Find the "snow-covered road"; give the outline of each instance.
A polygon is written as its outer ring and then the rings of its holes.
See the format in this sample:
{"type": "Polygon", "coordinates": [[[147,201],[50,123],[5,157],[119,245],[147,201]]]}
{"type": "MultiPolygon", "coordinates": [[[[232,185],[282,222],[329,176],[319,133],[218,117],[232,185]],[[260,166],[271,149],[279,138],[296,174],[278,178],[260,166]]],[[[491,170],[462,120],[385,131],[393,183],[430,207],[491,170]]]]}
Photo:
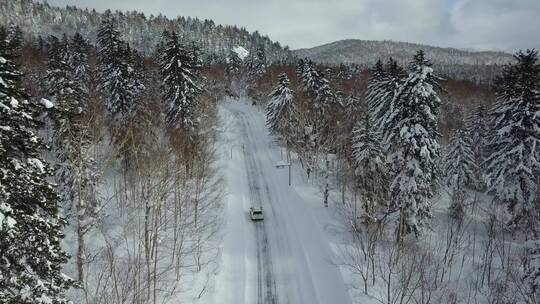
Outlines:
{"type": "Polygon", "coordinates": [[[222,251],[221,269],[216,279],[216,289],[214,295],[214,303],[237,303],[346,304],[351,302],[343,279],[338,268],[333,262],[334,254],[319,222],[309,207],[292,187],[288,187],[287,170],[274,168],[279,159],[279,153],[272,153],[271,139],[265,126],[264,116],[253,107],[237,101],[222,102],[220,113],[224,142],[228,146],[222,148],[223,165],[226,173],[227,189],[224,241],[222,251]],[[264,207],[265,221],[254,223],[250,221],[248,211],[250,206],[260,204],[264,207]]]}

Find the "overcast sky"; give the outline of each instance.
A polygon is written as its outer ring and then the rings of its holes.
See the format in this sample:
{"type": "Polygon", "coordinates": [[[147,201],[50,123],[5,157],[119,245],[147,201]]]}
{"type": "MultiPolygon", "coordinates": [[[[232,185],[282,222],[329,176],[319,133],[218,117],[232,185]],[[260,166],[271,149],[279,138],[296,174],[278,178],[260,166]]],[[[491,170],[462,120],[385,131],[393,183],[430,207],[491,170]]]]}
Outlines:
{"type": "Polygon", "coordinates": [[[289,45],[292,49],[310,47],[343,39],[352,38],[371,40],[391,40],[413,42],[441,46],[476,49],[488,49],[510,51],[529,48],[540,48],[540,0],[47,0],[51,4],[63,6],[67,4],[91,8],[101,11],[106,9],[135,10],[141,11],[148,15],[162,13],[170,17],[187,16],[211,19],[220,24],[235,24],[246,28],[250,31],[256,30],[283,44],[289,45]]]}

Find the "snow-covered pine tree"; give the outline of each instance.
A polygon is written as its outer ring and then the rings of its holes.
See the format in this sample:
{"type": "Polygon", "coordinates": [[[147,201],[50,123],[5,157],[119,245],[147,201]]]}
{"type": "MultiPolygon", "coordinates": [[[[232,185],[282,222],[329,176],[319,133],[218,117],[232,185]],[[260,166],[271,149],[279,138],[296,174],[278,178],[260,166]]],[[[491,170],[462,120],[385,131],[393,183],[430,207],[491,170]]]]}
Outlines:
{"type": "Polygon", "coordinates": [[[496,81],[497,102],[491,113],[493,130],[488,147],[489,155],[486,161],[486,175],[489,193],[493,194],[496,201],[507,205],[512,217],[511,225],[515,228],[523,228],[532,227],[532,223],[538,223],[536,218],[531,218],[534,214],[535,204],[538,194],[538,174],[540,170],[539,148],[540,144],[540,84],[540,68],[537,51],[528,50],[524,53],[519,51],[515,56],[516,63],[505,68],[502,75],[496,81]]]}
{"type": "Polygon", "coordinates": [[[266,52],[264,46],[261,45],[257,48],[256,53],[256,63],[255,70],[259,76],[265,73],[267,69],[268,61],[266,56],[266,52]]]}
{"type": "MultiPolygon", "coordinates": [[[[105,65],[121,59],[117,57],[122,51],[123,48],[125,48],[125,42],[121,40],[120,33],[117,28],[116,19],[112,15],[111,11],[109,9],[103,14],[101,23],[98,29],[97,38],[97,54],[99,58],[100,63],[105,65]]],[[[100,73],[100,77],[107,77],[106,70],[103,69],[99,71],[100,73]]]]}
{"type": "Polygon", "coordinates": [[[132,117],[138,109],[144,86],[138,74],[133,61],[133,53],[128,44],[120,39],[120,35],[116,27],[116,22],[108,10],[104,15],[97,34],[99,85],[102,91],[106,106],[109,114],[113,120],[120,120],[120,122],[124,122],[132,117]]]}
{"type": "Polygon", "coordinates": [[[345,112],[346,117],[353,117],[362,110],[362,106],[360,100],[360,98],[353,93],[350,93],[345,96],[342,100],[343,100],[343,105],[345,112]]]}
{"type": "MultiPolygon", "coordinates": [[[[191,57],[191,62],[192,62],[194,66],[201,67],[205,64],[206,64],[203,59],[203,55],[201,49],[201,48],[197,43],[193,42],[190,42],[188,49],[187,47],[188,53],[191,57]]],[[[199,74],[200,70],[201,69],[197,69],[193,72],[199,74]]]]}
{"type": "Polygon", "coordinates": [[[476,180],[476,175],[477,169],[470,134],[464,130],[458,130],[453,135],[448,145],[444,160],[444,172],[446,179],[446,184],[449,188],[452,194],[452,203],[450,207],[452,218],[461,219],[464,212],[465,195],[467,187],[474,187],[477,185],[476,180]]]}
{"type": "Polygon", "coordinates": [[[302,77],[305,68],[307,63],[308,59],[305,58],[301,58],[297,60],[296,65],[296,73],[298,77],[302,77]]]}
{"type": "Polygon", "coordinates": [[[325,156],[325,176],[324,205],[326,208],[328,205],[329,189],[329,166],[330,162],[328,156],[333,147],[333,142],[336,138],[331,135],[332,126],[337,122],[333,117],[339,105],[338,99],[336,94],[331,88],[328,81],[324,76],[314,65],[312,61],[306,60],[300,60],[297,71],[301,74],[304,90],[312,99],[312,104],[309,115],[309,127],[313,133],[309,136],[312,142],[311,146],[315,147],[315,151],[322,151],[325,156]]]}
{"type": "Polygon", "coordinates": [[[160,55],[163,53],[166,47],[165,45],[165,41],[168,41],[170,38],[170,32],[167,30],[163,30],[163,32],[162,32],[159,40],[156,45],[155,49],[152,55],[152,59],[156,61],[157,62],[159,62],[160,55]]]}
{"type": "Polygon", "coordinates": [[[321,81],[322,78],[319,71],[316,68],[314,64],[311,60],[301,60],[297,69],[302,80],[304,91],[313,94],[317,95],[319,91],[322,84],[321,81]]]}
{"type": "Polygon", "coordinates": [[[81,34],[77,32],[72,38],[68,47],[69,51],[68,64],[73,70],[73,76],[74,80],[79,84],[85,93],[88,93],[89,89],[89,84],[91,80],[91,70],[89,65],[88,56],[90,46],[88,42],[81,34]]]}
{"type": "Polygon", "coordinates": [[[55,95],[64,89],[63,87],[59,85],[64,83],[68,81],[68,76],[66,73],[67,69],[66,66],[68,63],[66,62],[67,58],[67,46],[55,36],[48,36],[48,52],[47,69],[44,81],[45,88],[49,95],[55,95]]]}
{"type": "Polygon", "coordinates": [[[169,127],[176,129],[181,128],[189,131],[195,129],[197,125],[197,121],[195,116],[198,104],[197,97],[202,91],[198,74],[200,67],[199,62],[193,62],[193,56],[180,44],[177,34],[173,32],[163,38],[167,39],[164,43],[165,47],[160,57],[160,73],[163,78],[163,97],[165,104],[166,122],[169,127]]]}
{"type": "Polygon", "coordinates": [[[336,94],[332,89],[329,82],[325,77],[323,73],[319,72],[318,75],[319,77],[314,79],[318,84],[315,86],[318,88],[315,92],[316,96],[315,100],[317,105],[321,107],[323,111],[328,110],[328,107],[338,104],[338,100],[336,94]]]}
{"type": "Polygon", "coordinates": [[[489,155],[486,161],[486,178],[489,193],[493,195],[495,201],[507,205],[511,218],[509,224],[511,228],[521,230],[528,238],[528,259],[526,265],[526,279],[536,297],[540,299],[540,207],[539,203],[540,149],[540,65],[538,61],[538,52],[533,49],[515,54],[515,63],[506,67],[501,76],[497,78],[495,87],[496,91],[497,101],[491,113],[492,119],[492,132],[488,147],[489,155]]]}
{"type": "Polygon", "coordinates": [[[21,86],[22,75],[14,61],[17,53],[14,48],[15,44],[7,38],[6,31],[0,27],[0,93],[0,301],[4,303],[32,304],[37,303],[67,303],[64,292],[73,285],[73,281],[61,272],[62,266],[69,258],[61,248],[62,231],[65,221],[59,214],[59,198],[54,187],[47,179],[54,172],[40,156],[45,146],[35,132],[36,122],[33,118],[38,112],[37,106],[29,101],[21,86]]]}
{"type": "Polygon", "coordinates": [[[241,71],[243,64],[243,60],[239,57],[238,53],[231,49],[228,54],[226,60],[227,64],[226,69],[227,75],[230,77],[236,77],[241,71]]]}
{"type": "Polygon", "coordinates": [[[475,188],[480,191],[485,190],[484,174],[485,170],[485,161],[487,158],[487,151],[490,129],[489,113],[484,105],[479,105],[465,118],[465,128],[470,135],[471,141],[474,145],[472,147],[474,155],[475,165],[475,177],[474,181],[476,182],[475,188]]]}
{"type": "Polygon", "coordinates": [[[347,130],[340,135],[347,138],[342,141],[346,146],[350,141],[350,134],[347,134],[353,129],[356,122],[360,118],[362,113],[364,113],[365,109],[365,100],[361,100],[354,92],[342,95],[339,98],[343,112],[340,114],[345,118],[342,125],[343,130],[347,130]]]}
{"type": "Polygon", "coordinates": [[[378,122],[380,116],[384,116],[387,112],[385,111],[387,107],[383,110],[384,109],[379,110],[385,102],[384,97],[386,96],[385,92],[386,88],[384,84],[386,73],[384,66],[381,60],[378,60],[374,66],[371,70],[371,77],[368,83],[367,89],[365,95],[365,102],[368,108],[371,109],[372,121],[375,121],[374,127],[378,128],[379,123],[378,122]],[[380,114],[377,112],[383,112],[380,114]]]}
{"type": "Polygon", "coordinates": [[[387,173],[385,161],[385,155],[382,149],[382,137],[380,133],[373,124],[368,105],[365,117],[359,121],[353,130],[352,139],[352,155],[355,162],[355,174],[357,178],[358,186],[363,200],[364,214],[364,219],[367,224],[378,222],[378,211],[380,207],[386,205],[387,191],[387,173]]]}
{"type": "Polygon", "coordinates": [[[82,110],[81,103],[85,103],[88,99],[85,92],[81,92],[81,87],[80,82],[74,79],[74,70],[72,65],[70,65],[70,53],[69,46],[60,42],[54,37],[49,38],[51,42],[49,50],[46,75],[44,81],[47,87],[47,91],[50,99],[54,99],[56,106],[53,117],[55,121],[57,131],[60,126],[64,131],[70,127],[62,126],[65,120],[65,113],[80,113],[82,110]]]}
{"type": "Polygon", "coordinates": [[[49,97],[55,100],[56,107],[53,112],[56,125],[57,133],[60,128],[62,133],[69,131],[72,126],[64,126],[67,120],[79,115],[87,108],[89,99],[88,84],[90,77],[90,71],[88,62],[87,47],[86,43],[80,34],[76,34],[71,42],[65,41],[59,42],[56,38],[51,36],[45,80],[49,97]]]}
{"type": "Polygon", "coordinates": [[[263,96],[259,93],[260,89],[256,87],[259,85],[259,81],[266,71],[267,67],[267,60],[264,47],[263,45],[259,45],[256,49],[252,50],[247,58],[245,58],[245,62],[247,74],[247,91],[248,95],[252,97],[254,104],[267,96],[263,96]]]}
{"type": "Polygon", "coordinates": [[[250,55],[248,56],[246,64],[248,69],[248,73],[251,81],[255,81],[262,75],[266,72],[267,66],[267,60],[265,52],[264,46],[258,46],[254,52],[250,52],[250,55]]]}
{"type": "Polygon", "coordinates": [[[437,77],[433,75],[431,64],[425,57],[423,51],[418,51],[409,67],[409,74],[394,97],[390,108],[391,110],[385,122],[387,130],[384,135],[384,141],[389,153],[387,157],[391,171],[390,196],[393,203],[390,207],[392,211],[399,211],[399,219],[397,233],[397,241],[401,243],[405,235],[412,232],[417,236],[421,235],[423,227],[427,226],[427,222],[431,215],[431,206],[430,199],[433,195],[433,184],[436,178],[436,162],[440,155],[440,147],[437,139],[439,135],[437,131],[437,117],[439,112],[440,100],[436,91],[440,90],[437,77]]]}
{"type": "Polygon", "coordinates": [[[291,85],[287,74],[283,73],[279,77],[278,84],[269,96],[271,99],[267,106],[266,113],[266,122],[268,127],[272,134],[282,136],[288,144],[290,138],[289,133],[293,131],[297,128],[294,124],[294,120],[297,119],[296,115],[297,115],[293,100],[293,93],[289,86],[291,85]]]}
{"type": "Polygon", "coordinates": [[[372,70],[372,77],[368,85],[368,88],[366,92],[366,102],[372,110],[372,117],[374,125],[381,133],[385,133],[385,121],[390,112],[390,108],[393,98],[406,74],[404,70],[391,57],[385,67],[379,60],[372,70]]]}
{"type": "Polygon", "coordinates": [[[331,107],[338,103],[337,96],[330,86],[329,82],[325,77],[323,73],[316,68],[312,61],[308,60],[300,60],[297,71],[300,75],[302,80],[304,90],[312,99],[313,103],[314,115],[313,119],[316,121],[320,121],[325,118],[331,107]]]}
{"type": "Polygon", "coordinates": [[[476,163],[474,157],[474,153],[472,149],[472,140],[470,134],[464,130],[457,130],[450,139],[444,159],[445,167],[446,184],[452,187],[456,187],[461,189],[475,185],[475,179],[476,163]]]}
{"type": "Polygon", "coordinates": [[[141,104],[142,102],[142,96],[145,92],[146,88],[145,84],[147,81],[147,75],[144,64],[144,57],[140,52],[135,49],[128,47],[128,72],[129,83],[134,95],[138,102],[138,107],[145,106],[141,104]]]}

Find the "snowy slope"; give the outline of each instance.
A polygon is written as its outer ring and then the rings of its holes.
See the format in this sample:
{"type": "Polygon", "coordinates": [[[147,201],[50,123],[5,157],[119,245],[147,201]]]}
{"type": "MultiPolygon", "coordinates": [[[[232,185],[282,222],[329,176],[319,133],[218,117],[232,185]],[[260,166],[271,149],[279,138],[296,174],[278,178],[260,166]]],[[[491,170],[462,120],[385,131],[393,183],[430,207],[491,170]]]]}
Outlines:
{"type": "Polygon", "coordinates": [[[351,302],[345,283],[335,262],[335,255],[320,220],[309,203],[304,201],[294,189],[288,186],[287,170],[274,168],[280,158],[277,148],[272,148],[272,140],[266,129],[263,115],[255,108],[234,100],[221,104],[221,119],[228,148],[223,150],[223,158],[229,158],[225,166],[228,189],[225,238],[222,250],[221,270],[216,279],[217,285],[214,295],[214,303],[307,303],[311,304],[342,303],[346,304],[351,302]],[[265,218],[264,222],[253,223],[249,220],[248,213],[249,206],[261,204],[264,208],[265,218]],[[233,157],[230,159],[231,148],[233,157]]]}
{"type": "Polygon", "coordinates": [[[233,47],[233,49],[232,49],[238,56],[241,60],[243,60],[249,55],[249,51],[247,51],[244,47],[240,46],[235,46],[237,47],[233,47]]]}

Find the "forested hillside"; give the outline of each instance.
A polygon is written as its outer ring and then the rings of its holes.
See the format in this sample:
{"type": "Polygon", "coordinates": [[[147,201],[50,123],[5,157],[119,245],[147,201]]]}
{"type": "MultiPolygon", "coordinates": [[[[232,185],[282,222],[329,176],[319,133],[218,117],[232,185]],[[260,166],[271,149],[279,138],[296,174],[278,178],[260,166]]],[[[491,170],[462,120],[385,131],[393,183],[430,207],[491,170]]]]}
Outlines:
{"type": "Polygon", "coordinates": [[[502,52],[487,51],[479,52],[461,50],[453,48],[443,48],[404,42],[355,40],[351,39],[339,41],[307,49],[294,50],[293,53],[300,58],[306,57],[320,63],[335,65],[344,64],[357,64],[364,68],[374,65],[378,59],[386,60],[392,58],[402,65],[407,64],[409,59],[419,49],[423,49],[441,75],[452,79],[469,80],[476,82],[490,83],[501,70],[501,66],[510,62],[513,56],[502,52]]]}
{"type": "MultiPolygon", "coordinates": [[[[194,42],[210,56],[217,56],[224,59],[231,47],[240,45],[249,50],[264,47],[269,60],[280,60],[288,58],[289,54],[288,47],[284,46],[257,32],[251,33],[242,28],[235,26],[218,25],[211,20],[201,20],[189,17],[181,17],[170,19],[162,15],[154,16],[135,11],[125,12],[112,12],[118,22],[119,30],[130,45],[145,54],[149,54],[154,51],[155,47],[159,41],[159,37],[164,30],[175,30],[184,44],[194,42]]],[[[93,10],[85,10],[74,7],[61,8],[31,0],[11,0],[7,1],[0,1],[0,24],[12,23],[21,27],[26,36],[36,39],[40,36],[44,39],[50,35],[62,36],[64,34],[71,35],[78,32],[93,41],[96,38],[98,27],[104,15],[93,10]]]]}

